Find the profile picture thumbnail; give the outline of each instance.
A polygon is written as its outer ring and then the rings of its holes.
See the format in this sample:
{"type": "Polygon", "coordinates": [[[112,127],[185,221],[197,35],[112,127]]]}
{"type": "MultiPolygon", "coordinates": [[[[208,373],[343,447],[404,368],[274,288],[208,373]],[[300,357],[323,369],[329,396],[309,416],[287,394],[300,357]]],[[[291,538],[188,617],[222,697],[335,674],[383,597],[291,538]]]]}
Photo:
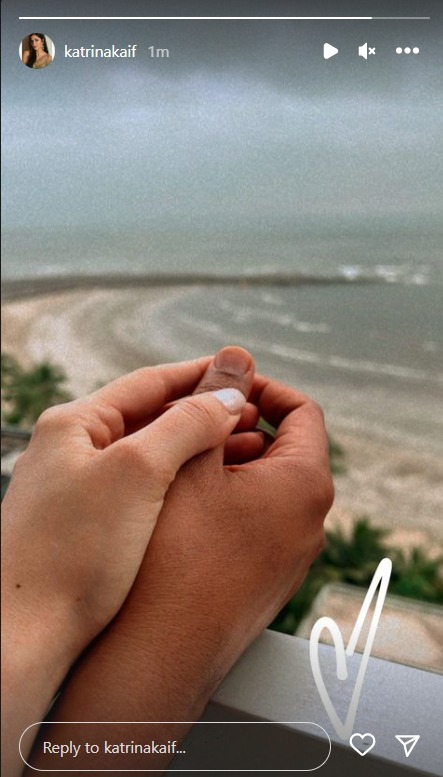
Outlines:
{"type": "Polygon", "coordinates": [[[33,69],[41,69],[49,65],[53,62],[55,51],[54,43],[48,36],[40,32],[34,32],[26,36],[21,42],[19,51],[21,59],[24,65],[33,69]]]}

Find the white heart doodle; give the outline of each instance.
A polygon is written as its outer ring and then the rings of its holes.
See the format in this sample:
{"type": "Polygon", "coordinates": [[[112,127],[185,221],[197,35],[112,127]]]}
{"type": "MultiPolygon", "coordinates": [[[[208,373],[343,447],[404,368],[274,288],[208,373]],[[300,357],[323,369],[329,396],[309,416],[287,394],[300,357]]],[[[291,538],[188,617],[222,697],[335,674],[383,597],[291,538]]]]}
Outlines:
{"type": "Polygon", "coordinates": [[[310,661],[312,671],[319,695],[331,722],[340,739],[349,740],[354,725],[365,675],[376,632],[386,596],[392,570],[392,561],[388,558],[384,558],[379,564],[375,572],[356,621],[347,646],[345,650],[342,634],[336,622],[328,617],[323,617],[316,621],[312,629],[310,639],[310,661]],[[319,639],[324,628],[328,629],[332,638],[335,649],[337,678],[343,681],[348,679],[346,657],[354,655],[357,642],[361,632],[371,604],[379,584],[380,586],[366,642],[346,718],[344,722],[339,718],[326,688],[321,671],[319,659],[319,639]]]}
{"type": "Polygon", "coordinates": [[[352,748],[362,756],[365,756],[374,747],[376,742],[375,737],[371,733],[367,733],[363,734],[355,733],[350,739],[350,744],[352,748]],[[361,740],[361,743],[354,744],[354,740],[361,740]],[[369,740],[369,744],[366,742],[363,740],[369,740]]]}

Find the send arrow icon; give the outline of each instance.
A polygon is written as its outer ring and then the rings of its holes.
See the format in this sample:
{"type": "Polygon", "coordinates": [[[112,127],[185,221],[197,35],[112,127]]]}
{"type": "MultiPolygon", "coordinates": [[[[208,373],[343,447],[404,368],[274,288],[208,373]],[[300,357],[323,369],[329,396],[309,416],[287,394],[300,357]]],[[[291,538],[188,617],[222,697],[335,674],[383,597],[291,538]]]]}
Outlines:
{"type": "Polygon", "coordinates": [[[401,743],[404,749],[406,758],[407,756],[408,758],[420,738],[420,735],[396,735],[396,739],[401,743]]]}
{"type": "Polygon", "coordinates": [[[323,55],[325,59],[329,59],[329,58],[334,56],[338,53],[338,49],[332,45],[328,43],[325,43],[323,47],[323,55]]]}

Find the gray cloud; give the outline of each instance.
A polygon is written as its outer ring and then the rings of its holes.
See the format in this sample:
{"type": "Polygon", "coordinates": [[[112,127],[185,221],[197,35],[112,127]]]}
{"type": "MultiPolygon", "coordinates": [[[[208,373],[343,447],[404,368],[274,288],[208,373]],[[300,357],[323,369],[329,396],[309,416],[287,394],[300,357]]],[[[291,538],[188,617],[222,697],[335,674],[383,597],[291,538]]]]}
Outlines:
{"type": "MultiPolygon", "coordinates": [[[[411,36],[411,26],[375,23],[371,26],[351,23],[331,25],[262,22],[214,23],[121,23],[47,22],[44,29],[56,43],[56,62],[42,73],[30,73],[17,58],[17,43],[31,24],[18,21],[10,3],[3,13],[11,15],[3,51],[6,85],[4,96],[4,173],[7,190],[4,206],[5,227],[93,224],[99,226],[140,225],[167,217],[183,223],[198,216],[230,224],[245,219],[290,219],[320,215],[329,219],[341,214],[437,215],[441,198],[442,120],[435,25],[414,27],[414,41],[424,50],[421,58],[401,59],[394,51],[396,41],[411,36]],[[140,55],[135,61],[65,60],[62,55],[65,42],[71,46],[139,43],[140,55]],[[357,46],[366,40],[377,45],[378,57],[366,62],[356,55],[357,46]],[[339,46],[341,56],[325,63],[320,53],[324,38],[339,46]],[[151,44],[171,49],[168,61],[151,61],[145,48],[151,44]]],[[[147,4],[125,4],[125,13],[146,11],[147,4]]],[[[272,13],[287,13],[293,4],[272,5],[272,13]]],[[[33,3],[23,3],[23,14],[36,7],[33,3]]],[[[56,9],[57,3],[41,3],[41,7],[56,9]]],[[[100,5],[87,3],[88,14],[100,5]]],[[[311,14],[323,4],[309,4],[311,14]]],[[[71,11],[81,14],[78,2],[71,11]]],[[[161,4],[152,4],[154,14],[161,4]]]]}

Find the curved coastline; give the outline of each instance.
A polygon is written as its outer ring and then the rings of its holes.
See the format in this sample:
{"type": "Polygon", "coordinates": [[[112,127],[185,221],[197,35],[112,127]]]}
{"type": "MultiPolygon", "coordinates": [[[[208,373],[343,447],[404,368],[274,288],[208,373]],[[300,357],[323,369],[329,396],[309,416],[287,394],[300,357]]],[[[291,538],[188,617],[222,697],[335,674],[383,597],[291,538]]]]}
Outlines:
{"type": "MultiPolygon", "coordinates": [[[[2,348],[17,357],[25,366],[46,359],[61,365],[69,376],[68,387],[75,396],[81,396],[123,373],[141,366],[172,360],[170,345],[159,329],[158,322],[182,296],[194,293],[193,286],[202,288],[201,276],[190,279],[184,285],[175,277],[164,282],[163,277],[109,276],[87,278],[72,277],[60,279],[48,278],[4,282],[2,348]],[[131,327],[143,325],[144,337],[134,338],[131,327]],[[137,311],[141,303],[146,309],[146,317],[140,323],[137,311]]],[[[348,475],[336,480],[337,499],[328,524],[340,523],[347,527],[359,516],[367,514],[381,525],[394,530],[392,539],[404,548],[421,542],[438,550],[443,541],[443,527],[439,518],[443,501],[443,469],[441,457],[424,447],[420,449],[381,438],[370,425],[351,423],[343,425],[336,413],[337,396],[332,383],[321,386],[322,403],[327,407],[330,431],[347,452],[348,475]]],[[[312,385],[312,396],[321,387],[312,385]]],[[[177,343],[176,351],[179,357],[181,349],[177,343]]],[[[236,278],[236,283],[248,280],[236,278]]],[[[273,284],[266,277],[266,285],[273,284]]]]}

